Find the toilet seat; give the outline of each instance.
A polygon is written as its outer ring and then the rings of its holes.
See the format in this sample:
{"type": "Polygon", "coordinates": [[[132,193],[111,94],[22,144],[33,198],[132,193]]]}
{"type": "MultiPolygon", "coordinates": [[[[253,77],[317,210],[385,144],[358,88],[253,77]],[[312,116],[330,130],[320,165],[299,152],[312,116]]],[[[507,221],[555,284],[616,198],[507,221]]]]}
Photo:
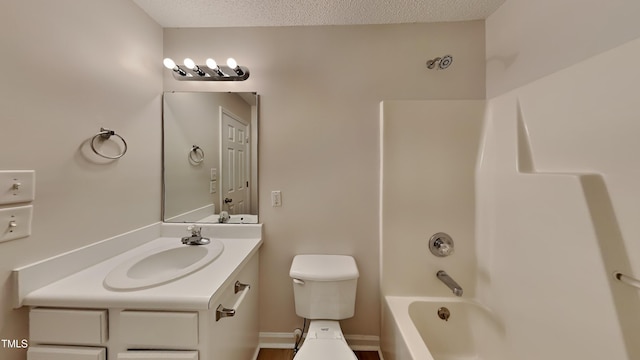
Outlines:
{"type": "Polygon", "coordinates": [[[357,358],[346,342],[342,339],[307,339],[299,350],[293,360],[325,360],[329,359],[334,360],[357,360],[357,358]]]}

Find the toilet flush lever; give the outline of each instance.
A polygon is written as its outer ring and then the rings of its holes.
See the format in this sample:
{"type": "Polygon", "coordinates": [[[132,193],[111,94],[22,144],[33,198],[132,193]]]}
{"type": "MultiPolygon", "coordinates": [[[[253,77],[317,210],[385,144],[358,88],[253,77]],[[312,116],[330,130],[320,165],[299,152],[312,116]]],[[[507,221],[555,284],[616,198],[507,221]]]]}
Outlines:
{"type": "Polygon", "coordinates": [[[304,281],[300,279],[294,278],[293,281],[296,284],[300,285],[304,285],[305,283],[304,281]]]}

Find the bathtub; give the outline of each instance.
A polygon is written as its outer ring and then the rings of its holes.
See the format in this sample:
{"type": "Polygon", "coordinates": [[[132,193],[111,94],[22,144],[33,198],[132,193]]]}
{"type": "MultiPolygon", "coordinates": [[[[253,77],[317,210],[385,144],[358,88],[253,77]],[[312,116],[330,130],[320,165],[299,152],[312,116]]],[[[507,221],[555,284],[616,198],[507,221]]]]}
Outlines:
{"type": "Polygon", "coordinates": [[[385,360],[461,360],[506,359],[501,353],[504,348],[504,330],[489,309],[471,300],[462,298],[442,297],[408,297],[386,296],[383,306],[381,344],[382,352],[385,360]],[[443,307],[448,308],[450,315],[447,322],[438,316],[438,309],[443,307]]]}

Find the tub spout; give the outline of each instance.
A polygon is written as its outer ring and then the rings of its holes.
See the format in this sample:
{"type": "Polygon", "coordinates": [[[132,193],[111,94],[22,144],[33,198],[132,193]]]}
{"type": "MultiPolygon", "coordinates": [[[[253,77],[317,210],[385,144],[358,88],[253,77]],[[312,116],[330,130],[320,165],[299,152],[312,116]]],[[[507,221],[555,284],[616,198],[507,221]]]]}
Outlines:
{"type": "Polygon", "coordinates": [[[463,290],[460,285],[457,284],[445,271],[441,270],[436,273],[438,279],[442,281],[445,285],[451,289],[454,294],[455,295],[459,297],[463,295],[463,290]]]}

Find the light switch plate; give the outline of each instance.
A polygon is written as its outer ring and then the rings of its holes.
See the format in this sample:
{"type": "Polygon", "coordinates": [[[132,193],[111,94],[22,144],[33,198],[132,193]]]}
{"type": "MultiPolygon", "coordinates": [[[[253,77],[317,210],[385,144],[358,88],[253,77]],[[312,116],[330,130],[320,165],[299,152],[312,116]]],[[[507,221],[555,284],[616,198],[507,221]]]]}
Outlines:
{"type": "Polygon", "coordinates": [[[271,199],[272,207],[281,207],[282,205],[282,199],[281,192],[280,190],[276,190],[271,192],[271,199]]]}
{"type": "Polygon", "coordinates": [[[0,209],[0,242],[12,240],[27,237],[31,235],[31,226],[33,210],[33,206],[31,205],[24,206],[0,209]]]}
{"type": "Polygon", "coordinates": [[[35,171],[31,170],[14,170],[10,171],[0,171],[0,205],[20,203],[33,201],[35,197],[35,171]]]}

